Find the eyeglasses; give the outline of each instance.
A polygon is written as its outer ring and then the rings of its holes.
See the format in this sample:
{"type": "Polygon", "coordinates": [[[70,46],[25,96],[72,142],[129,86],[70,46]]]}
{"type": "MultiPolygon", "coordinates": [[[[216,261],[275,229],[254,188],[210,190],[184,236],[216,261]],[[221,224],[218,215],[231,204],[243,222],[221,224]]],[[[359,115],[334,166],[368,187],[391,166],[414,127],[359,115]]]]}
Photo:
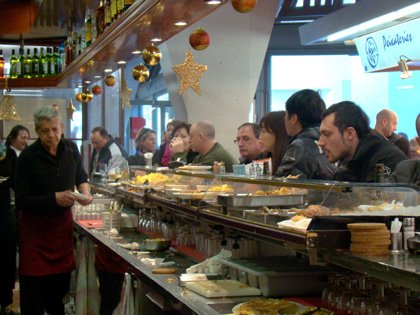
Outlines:
{"type": "Polygon", "coordinates": [[[237,143],[238,145],[240,141],[241,141],[246,144],[251,142],[255,140],[257,140],[257,138],[253,138],[243,137],[242,138],[238,138],[232,141],[237,145],[237,143]]]}

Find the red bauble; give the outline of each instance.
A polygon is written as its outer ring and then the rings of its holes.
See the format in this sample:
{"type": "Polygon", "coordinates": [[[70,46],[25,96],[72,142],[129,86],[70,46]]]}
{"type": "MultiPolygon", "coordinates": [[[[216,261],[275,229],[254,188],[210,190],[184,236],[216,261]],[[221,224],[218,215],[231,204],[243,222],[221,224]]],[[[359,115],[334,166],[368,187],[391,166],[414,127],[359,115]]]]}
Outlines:
{"type": "Polygon", "coordinates": [[[100,95],[102,92],[102,90],[100,86],[98,85],[96,85],[92,87],[92,93],[95,95],[100,95]]]}
{"type": "Polygon", "coordinates": [[[234,9],[239,12],[242,13],[247,13],[251,11],[255,8],[257,1],[258,0],[232,0],[231,2],[234,9]]]}
{"type": "Polygon", "coordinates": [[[203,29],[202,28],[198,28],[190,34],[189,38],[189,42],[192,48],[196,50],[203,50],[207,48],[209,46],[210,42],[210,37],[208,33],[203,29]]]}

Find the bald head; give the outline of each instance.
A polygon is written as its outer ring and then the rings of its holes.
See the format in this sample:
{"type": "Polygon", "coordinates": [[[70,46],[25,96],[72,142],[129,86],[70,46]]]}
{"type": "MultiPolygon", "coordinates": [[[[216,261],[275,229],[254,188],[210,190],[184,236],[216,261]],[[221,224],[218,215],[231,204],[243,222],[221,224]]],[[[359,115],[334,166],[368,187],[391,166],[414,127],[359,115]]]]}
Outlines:
{"type": "Polygon", "coordinates": [[[386,109],[379,111],[376,117],[376,121],[375,130],[385,138],[387,138],[391,137],[393,133],[397,130],[398,118],[397,114],[394,112],[390,110],[386,109]]]}
{"type": "Polygon", "coordinates": [[[190,141],[192,150],[201,154],[206,152],[214,145],[215,141],[215,129],[212,123],[208,121],[199,121],[191,126],[190,133],[190,141]]]}

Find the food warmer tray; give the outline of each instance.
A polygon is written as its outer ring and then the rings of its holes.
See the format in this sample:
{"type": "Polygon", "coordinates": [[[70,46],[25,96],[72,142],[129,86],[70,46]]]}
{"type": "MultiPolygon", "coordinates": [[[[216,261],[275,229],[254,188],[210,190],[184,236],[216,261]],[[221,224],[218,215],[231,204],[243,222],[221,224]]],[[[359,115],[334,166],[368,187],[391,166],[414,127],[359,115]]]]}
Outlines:
{"type": "Polygon", "coordinates": [[[223,194],[217,196],[218,203],[223,206],[232,207],[250,207],[273,206],[293,206],[300,205],[304,204],[304,195],[302,194],[281,195],[261,196],[251,195],[247,194],[243,194],[231,195],[223,194]]]}

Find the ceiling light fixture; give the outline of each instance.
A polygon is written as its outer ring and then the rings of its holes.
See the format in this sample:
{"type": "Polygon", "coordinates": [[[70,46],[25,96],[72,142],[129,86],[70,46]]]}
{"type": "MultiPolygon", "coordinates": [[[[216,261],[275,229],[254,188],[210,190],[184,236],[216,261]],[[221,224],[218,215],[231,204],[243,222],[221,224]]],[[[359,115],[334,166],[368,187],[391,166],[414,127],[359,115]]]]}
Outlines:
{"type": "Polygon", "coordinates": [[[105,69],[104,71],[105,73],[109,73],[112,72],[112,69],[105,69]]]}
{"type": "Polygon", "coordinates": [[[132,54],[137,55],[137,54],[141,54],[141,51],[140,50],[136,50],[132,52],[132,54]]]}
{"type": "Polygon", "coordinates": [[[224,2],[222,1],[224,0],[204,0],[205,3],[209,5],[218,5],[224,2]]]}
{"type": "Polygon", "coordinates": [[[161,38],[155,37],[157,38],[153,38],[152,37],[151,42],[160,42],[163,40],[161,38]]]}
{"type": "Polygon", "coordinates": [[[407,57],[403,55],[401,57],[400,55],[400,60],[398,62],[399,67],[401,72],[402,72],[400,76],[402,80],[403,79],[411,78],[412,74],[409,70],[407,62],[409,62],[412,60],[407,57]]]}
{"type": "Polygon", "coordinates": [[[92,81],[87,80],[83,83],[88,84],[92,83],[90,82],[92,81]]]}
{"type": "Polygon", "coordinates": [[[122,65],[126,64],[126,61],[122,60],[121,60],[117,62],[117,64],[122,65]]]}
{"type": "Polygon", "coordinates": [[[94,78],[95,78],[99,79],[103,77],[100,75],[95,75],[94,78]]]}
{"type": "Polygon", "coordinates": [[[175,22],[174,25],[177,26],[186,26],[187,24],[187,22],[183,21],[177,21],[179,22],[175,22]]]}

